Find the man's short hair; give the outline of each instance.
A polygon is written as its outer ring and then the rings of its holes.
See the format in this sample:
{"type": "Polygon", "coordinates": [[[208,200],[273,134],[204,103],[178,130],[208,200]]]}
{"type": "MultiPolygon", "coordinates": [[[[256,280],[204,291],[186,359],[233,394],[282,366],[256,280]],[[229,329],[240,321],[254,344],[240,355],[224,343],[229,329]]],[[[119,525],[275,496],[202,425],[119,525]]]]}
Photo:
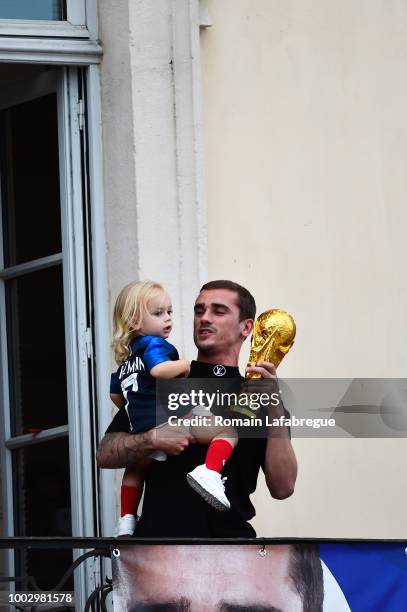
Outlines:
{"type": "Polygon", "coordinates": [[[240,314],[240,321],[248,319],[254,319],[256,312],[256,303],[251,293],[247,289],[235,282],[227,280],[214,280],[216,281],[211,281],[205,284],[201,287],[201,291],[205,290],[224,289],[237,293],[237,304],[240,314]]]}
{"type": "Polygon", "coordinates": [[[318,544],[310,543],[299,543],[291,545],[291,550],[289,570],[289,575],[293,586],[300,596],[303,603],[303,612],[322,612],[324,595],[323,574],[318,544]]]}

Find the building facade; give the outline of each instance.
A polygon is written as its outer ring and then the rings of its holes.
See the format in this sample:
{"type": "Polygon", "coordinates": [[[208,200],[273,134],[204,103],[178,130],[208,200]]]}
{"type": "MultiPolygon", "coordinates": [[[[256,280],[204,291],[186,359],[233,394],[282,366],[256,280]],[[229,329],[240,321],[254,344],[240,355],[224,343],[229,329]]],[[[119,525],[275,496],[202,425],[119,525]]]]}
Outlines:
{"type": "MultiPolygon", "coordinates": [[[[95,468],[95,449],[113,414],[107,386],[113,365],[110,345],[112,304],[120,288],[130,280],[152,278],[164,282],[173,298],[176,322],[172,339],[183,355],[193,359],[192,305],[200,285],[208,279],[230,278],[252,289],[261,311],[275,305],[291,311],[298,322],[298,341],[280,371],[286,377],[403,377],[405,359],[407,285],[403,275],[406,178],[403,165],[407,150],[404,116],[407,88],[404,82],[407,10],[401,2],[289,2],[230,0],[98,0],[0,2],[0,168],[3,248],[0,262],[1,354],[1,433],[2,531],[4,535],[110,536],[115,522],[117,484],[113,472],[95,468]]],[[[404,537],[407,527],[399,484],[405,477],[405,439],[349,439],[293,440],[300,468],[296,494],[287,501],[270,500],[262,481],[255,495],[257,532],[261,536],[314,537],[404,537]]],[[[3,558],[3,573],[33,572],[52,557],[7,553],[3,558]]],[[[81,600],[100,580],[100,569],[89,562],[76,575],[75,588],[81,600]]],[[[60,574],[70,559],[63,555],[52,563],[60,574]]]]}

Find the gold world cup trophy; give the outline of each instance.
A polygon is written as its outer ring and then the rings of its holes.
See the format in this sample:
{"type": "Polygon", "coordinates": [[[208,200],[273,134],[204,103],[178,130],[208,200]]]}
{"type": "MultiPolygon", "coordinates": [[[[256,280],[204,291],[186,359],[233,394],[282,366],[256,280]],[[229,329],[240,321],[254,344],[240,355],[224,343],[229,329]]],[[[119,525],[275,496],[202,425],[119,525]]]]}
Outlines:
{"type": "MultiPolygon", "coordinates": [[[[296,325],[292,316],[288,313],[279,309],[271,309],[261,314],[255,321],[251,343],[251,347],[249,359],[247,366],[255,366],[257,362],[262,361],[271,362],[277,368],[294,343],[296,331],[296,325]]],[[[247,379],[261,379],[260,373],[250,372],[245,374],[247,379]]]]}
{"type": "MultiPolygon", "coordinates": [[[[272,309],[263,313],[256,319],[253,330],[249,360],[247,366],[254,366],[260,361],[264,361],[271,362],[277,368],[294,343],[296,332],[296,325],[292,316],[288,313],[279,309],[272,309]]],[[[227,412],[239,413],[251,418],[258,416],[257,411],[250,406],[250,390],[247,390],[244,394],[239,396],[242,401],[239,401],[237,406],[230,406],[227,412]]],[[[262,378],[260,374],[256,372],[246,372],[246,380],[254,380],[262,378]]]]}

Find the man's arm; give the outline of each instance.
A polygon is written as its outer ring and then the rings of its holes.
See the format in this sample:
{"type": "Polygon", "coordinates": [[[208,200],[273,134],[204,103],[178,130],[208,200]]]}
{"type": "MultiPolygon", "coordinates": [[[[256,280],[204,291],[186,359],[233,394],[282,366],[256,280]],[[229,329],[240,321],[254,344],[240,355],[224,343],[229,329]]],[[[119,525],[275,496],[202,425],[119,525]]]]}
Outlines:
{"type": "Polygon", "coordinates": [[[131,434],[124,432],[107,432],[101,441],[96,454],[97,463],[100,468],[122,468],[131,464],[135,464],[148,457],[156,450],[160,450],[164,452],[168,455],[179,455],[193,440],[191,435],[181,428],[170,426],[166,425],[155,428],[149,431],[137,434],[131,434]]]}
{"type": "MultiPolygon", "coordinates": [[[[297,474],[297,460],[291,442],[288,427],[282,426],[268,429],[269,435],[267,442],[264,466],[263,468],[265,475],[267,485],[271,495],[277,499],[284,499],[292,495],[294,491],[297,474]]],[[[260,373],[263,378],[271,378],[277,381],[276,371],[274,365],[269,362],[260,361],[255,366],[247,368],[247,371],[260,373]]],[[[272,418],[278,418],[285,414],[284,407],[281,400],[279,405],[274,408],[272,418]]]]}
{"type": "Polygon", "coordinates": [[[294,451],[289,438],[274,438],[270,437],[267,442],[264,470],[267,486],[273,498],[280,499],[285,499],[292,495],[294,491],[297,474],[297,463],[294,451]]]}
{"type": "Polygon", "coordinates": [[[120,409],[121,408],[125,405],[125,401],[124,396],[118,393],[110,393],[110,397],[115,406],[120,409]]]}

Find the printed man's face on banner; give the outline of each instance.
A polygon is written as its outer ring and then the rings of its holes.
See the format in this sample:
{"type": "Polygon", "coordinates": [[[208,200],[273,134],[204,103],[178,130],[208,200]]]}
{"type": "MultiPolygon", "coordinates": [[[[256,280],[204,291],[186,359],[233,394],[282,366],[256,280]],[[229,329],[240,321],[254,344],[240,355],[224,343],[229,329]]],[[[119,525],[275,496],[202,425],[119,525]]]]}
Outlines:
{"type": "Polygon", "coordinates": [[[133,547],[121,547],[120,556],[116,561],[114,581],[115,595],[115,608],[130,612],[151,612],[159,609],[168,612],[256,612],[302,612],[303,608],[301,598],[294,585],[290,575],[291,547],[287,545],[266,547],[266,555],[260,554],[260,545],[170,546],[137,545],[133,547]]]}

